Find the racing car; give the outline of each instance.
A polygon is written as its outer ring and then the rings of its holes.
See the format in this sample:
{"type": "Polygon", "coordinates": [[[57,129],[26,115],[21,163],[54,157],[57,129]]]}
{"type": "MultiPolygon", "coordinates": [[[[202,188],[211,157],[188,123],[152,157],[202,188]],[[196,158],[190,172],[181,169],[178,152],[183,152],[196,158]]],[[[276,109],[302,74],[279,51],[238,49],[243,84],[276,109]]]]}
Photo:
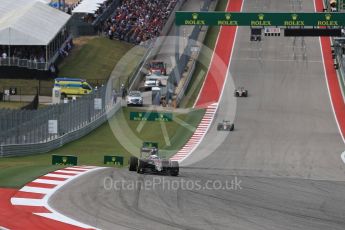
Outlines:
{"type": "Polygon", "coordinates": [[[234,96],[237,97],[246,97],[248,96],[248,92],[244,87],[240,87],[236,89],[234,93],[234,96]]]}
{"type": "Polygon", "coordinates": [[[223,122],[219,123],[218,122],[217,130],[220,131],[233,131],[234,129],[234,124],[229,121],[223,120],[223,122]]]}
{"type": "Polygon", "coordinates": [[[147,173],[166,174],[164,175],[178,176],[179,172],[179,165],[177,161],[173,161],[161,158],[158,153],[158,143],[150,142],[144,142],[141,149],[140,158],[134,157],[135,156],[130,157],[129,162],[129,171],[135,171],[141,174],[147,173]]]}

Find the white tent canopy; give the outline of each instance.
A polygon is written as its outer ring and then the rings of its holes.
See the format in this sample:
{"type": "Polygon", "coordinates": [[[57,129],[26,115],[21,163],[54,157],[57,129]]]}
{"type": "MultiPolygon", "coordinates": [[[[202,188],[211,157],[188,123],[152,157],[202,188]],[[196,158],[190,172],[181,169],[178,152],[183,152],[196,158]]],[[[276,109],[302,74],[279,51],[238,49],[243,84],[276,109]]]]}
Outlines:
{"type": "Polygon", "coordinates": [[[45,3],[50,2],[46,0],[1,0],[0,5],[0,45],[40,45],[45,46],[50,43],[67,23],[70,17],[70,15],[53,8],[45,3]]]}
{"type": "Polygon", "coordinates": [[[84,0],[74,9],[73,9],[72,13],[94,13],[101,7],[99,6],[108,0],[84,0]]]}

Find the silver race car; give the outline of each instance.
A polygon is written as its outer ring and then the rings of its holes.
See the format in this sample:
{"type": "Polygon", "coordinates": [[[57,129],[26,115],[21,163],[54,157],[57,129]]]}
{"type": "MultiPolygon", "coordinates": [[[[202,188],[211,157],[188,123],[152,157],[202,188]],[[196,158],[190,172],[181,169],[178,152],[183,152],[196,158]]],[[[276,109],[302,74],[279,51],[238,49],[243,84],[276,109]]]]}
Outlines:
{"type": "Polygon", "coordinates": [[[229,121],[223,120],[223,122],[219,123],[218,122],[217,130],[220,131],[233,131],[234,129],[234,124],[229,121]]]}
{"type": "Polygon", "coordinates": [[[136,171],[141,174],[145,173],[166,174],[164,175],[178,176],[179,172],[179,166],[178,161],[173,161],[166,159],[160,158],[158,151],[158,143],[148,142],[144,142],[141,151],[140,158],[134,157],[135,156],[130,157],[129,162],[129,171],[136,171]]]}
{"type": "Polygon", "coordinates": [[[239,87],[235,90],[234,95],[236,97],[247,97],[248,95],[248,91],[243,87],[239,87]]]}

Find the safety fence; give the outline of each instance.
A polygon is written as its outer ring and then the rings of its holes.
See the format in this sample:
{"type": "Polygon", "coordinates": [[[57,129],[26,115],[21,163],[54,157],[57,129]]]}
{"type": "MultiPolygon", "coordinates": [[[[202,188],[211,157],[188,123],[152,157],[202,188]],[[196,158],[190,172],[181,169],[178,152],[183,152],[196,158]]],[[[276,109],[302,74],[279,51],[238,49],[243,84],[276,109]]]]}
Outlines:
{"type": "Polygon", "coordinates": [[[100,88],[93,93],[61,104],[53,105],[37,110],[20,110],[0,109],[0,156],[9,156],[47,152],[79,138],[90,132],[105,122],[109,116],[112,116],[121,106],[114,91],[110,88],[111,84],[100,88]]]}
{"type": "MultiPolygon", "coordinates": [[[[175,86],[176,86],[180,83],[181,77],[186,68],[187,64],[191,59],[193,51],[193,47],[199,48],[196,41],[197,41],[200,34],[204,27],[200,26],[195,26],[192,31],[188,38],[188,42],[182,54],[177,62],[177,64],[171,72],[169,76],[168,83],[168,92],[175,92],[176,90],[175,86]]],[[[176,104],[178,105],[182,99],[189,84],[192,76],[194,72],[196,61],[194,58],[191,69],[188,74],[186,79],[181,89],[176,96],[176,104]]],[[[201,7],[201,11],[208,11],[213,1],[211,0],[204,0],[203,6],[201,7]]],[[[169,95],[168,98],[172,99],[172,95],[169,95]]],[[[196,51],[199,53],[201,50],[196,51]]]]}
{"type": "Polygon", "coordinates": [[[49,63],[47,62],[42,62],[34,60],[22,59],[14,57],[8,57],[6,58],[0,58],[0,66],[16,66],[31,69],[43,70],[47,70],[49,66],[48,67],[49,63]]]}
{"type": "Polygon", "coordinates": [[[332,38],[332,55],[334,62],[334,68],[338,70],[338,72],[340,75],[341,80],[340,82],[343,88],[345,88],[345,36],[344,38],[340,37],[341,38],[332,38]]]}

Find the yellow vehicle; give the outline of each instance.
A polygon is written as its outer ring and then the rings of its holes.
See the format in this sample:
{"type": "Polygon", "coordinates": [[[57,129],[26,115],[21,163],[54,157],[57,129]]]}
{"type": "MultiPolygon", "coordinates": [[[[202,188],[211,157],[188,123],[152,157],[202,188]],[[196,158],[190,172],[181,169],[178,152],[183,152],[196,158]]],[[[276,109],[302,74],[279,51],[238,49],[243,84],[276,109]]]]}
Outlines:
{"type": "Polygon", "coordinates": [[[87,83],[84,79],[72,78],[55,78],[54,88],[58,88],[60,90],[61,98],[63,98],[75,96],[80,96],[91,93],[93,90],[89,83],[87,83]]]}

